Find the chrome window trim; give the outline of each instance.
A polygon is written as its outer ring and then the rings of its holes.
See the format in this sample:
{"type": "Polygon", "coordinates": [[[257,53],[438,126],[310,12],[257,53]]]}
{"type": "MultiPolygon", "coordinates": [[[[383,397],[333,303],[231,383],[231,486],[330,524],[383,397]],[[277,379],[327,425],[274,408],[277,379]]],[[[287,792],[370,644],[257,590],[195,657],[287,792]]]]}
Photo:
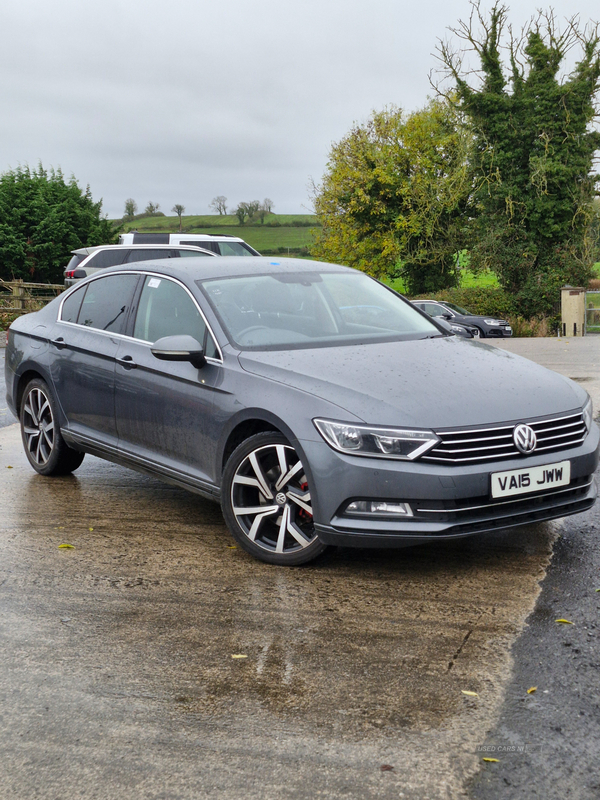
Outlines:
{"type": "Polygon", "coordinates": [[[111,277],[111,275],[121,275],[128,274],[150,276],[172,281],[182,287],[190,297],[201,316],[207,328],[208,332],[212,337],[219,354],[219,358],[210,357],[205,359],[208,363],[223,364],[223,358],[222,350],[216,337],[203,311],[195,298],[187,286],[177,278],[159,273],[131,269],[121,271],[107,275],[104,273],[97,275],[90,276],[89,280],[84,284],[77,284],[73,291],[65,292],[59,306],[57,322],[78,328],[82,328],[88,331],[95,331],[102,334],[148,345],[154,344],[145,340],[141,340],[125,334],[115,333],[62,320],[62,311],[64,303],[68,297],[84,285],[87,285],[93,281],[111,277]]]}

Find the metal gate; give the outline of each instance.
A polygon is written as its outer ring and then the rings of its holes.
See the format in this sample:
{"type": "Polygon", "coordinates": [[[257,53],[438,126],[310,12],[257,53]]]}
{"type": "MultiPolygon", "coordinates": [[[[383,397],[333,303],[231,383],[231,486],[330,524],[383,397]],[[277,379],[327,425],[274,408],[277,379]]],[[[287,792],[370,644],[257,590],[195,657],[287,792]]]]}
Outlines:
{"type": "Polygon", "coordinates": [[[600,290],[591,290],[586,292],[586,308],[585,333],[588,334],[600,333],[600,290]]]}

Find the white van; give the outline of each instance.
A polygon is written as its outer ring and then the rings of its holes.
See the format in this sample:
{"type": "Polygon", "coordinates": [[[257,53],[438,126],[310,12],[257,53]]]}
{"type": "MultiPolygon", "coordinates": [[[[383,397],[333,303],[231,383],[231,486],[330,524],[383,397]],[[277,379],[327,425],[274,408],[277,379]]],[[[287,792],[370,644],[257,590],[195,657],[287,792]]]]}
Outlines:
{"type": "Polygon", "coordinates": [[[260,253],[247,244],[243,239],[235,236],[199,233],[195,234],[147,233],[132,232],[119,235],[119,244],[125,245],[140,244],[147,245],[152,244],[197,246],[209,250],[220,256],[260,256],[260,253]]]}

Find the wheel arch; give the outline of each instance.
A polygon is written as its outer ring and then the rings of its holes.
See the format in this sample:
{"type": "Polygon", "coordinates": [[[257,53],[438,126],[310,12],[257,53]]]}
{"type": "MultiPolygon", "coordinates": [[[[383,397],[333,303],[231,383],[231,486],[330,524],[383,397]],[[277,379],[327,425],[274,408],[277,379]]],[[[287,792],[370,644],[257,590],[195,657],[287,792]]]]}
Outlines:
{"type": "Polygon", "coordinates": [[[14,404],[17,412],[17,416],[20,417],[21,407],[24,392],[27,385],[30,381],[37,378],[42,380],[52,389],[52,383],[49,375],[45,374],[45,371],[41,369],[36,365],[25,366],[25,368],[17,377],[15,382],[14,399],[14,404]]]}
{"type": "Polygon", "coordinates": [[[281,434],[300,452],[301,458],[304,454],[293,431],[278,417],[262,409],[246,409],[230,421],[222,436],[217,458],[218,470],[219,477],[222,476],[226,463],[233,451],[244,441],[257,433],[270,431],[281,434]]]}

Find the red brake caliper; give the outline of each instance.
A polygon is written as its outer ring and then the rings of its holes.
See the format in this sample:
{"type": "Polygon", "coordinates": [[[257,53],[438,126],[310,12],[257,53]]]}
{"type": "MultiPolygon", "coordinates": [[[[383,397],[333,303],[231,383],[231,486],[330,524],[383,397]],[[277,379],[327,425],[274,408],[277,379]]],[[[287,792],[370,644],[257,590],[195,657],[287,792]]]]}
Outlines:
{"type": "MultiPolygon", "coordinates": [[[[304,520],[308,520],[312,519],[312,514],[308,513],[305,509],[299,507],[298,512],[298,517],[304,520]]],[[[300,484],[301,491],[306,492],[308,489],[308,483],[304,482],[300,484]]]]}

